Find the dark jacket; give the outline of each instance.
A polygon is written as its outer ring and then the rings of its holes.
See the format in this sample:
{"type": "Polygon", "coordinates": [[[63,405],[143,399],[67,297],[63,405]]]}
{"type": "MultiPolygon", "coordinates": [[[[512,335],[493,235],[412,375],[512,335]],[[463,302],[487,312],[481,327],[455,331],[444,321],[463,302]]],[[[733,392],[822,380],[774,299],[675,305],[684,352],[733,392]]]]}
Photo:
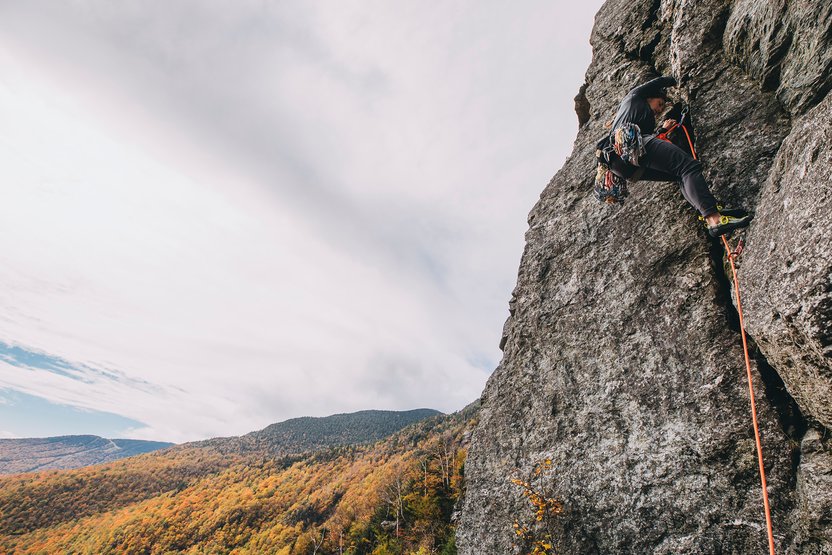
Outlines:
{"type": "Polygon", "coordinates": [[[642,135],[652,135],[656,126],[655,116],[647,102],[647,98],[656,98],[663,97],[662,88],[676,84],[675,78],[665,76],[654,79],[631,90],[623,100],[618,110],[612,125],[612,131],[627,123],[634,123],[639,126],[642,135]]]}

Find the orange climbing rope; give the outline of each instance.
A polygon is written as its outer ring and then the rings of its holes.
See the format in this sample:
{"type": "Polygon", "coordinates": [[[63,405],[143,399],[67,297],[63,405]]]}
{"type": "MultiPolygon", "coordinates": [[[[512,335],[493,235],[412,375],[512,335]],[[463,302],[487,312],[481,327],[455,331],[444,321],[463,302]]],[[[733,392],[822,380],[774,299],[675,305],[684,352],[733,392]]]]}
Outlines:
{"type": "Polygon", "coordinates": [[[695,150],[689,133],[686,126],[682,124],[682,129],[683,129],[687,138],[691,151],[692,156],[694,159],[698,159],[697,155],[695,150]]]}
{"type": "MultiPolygon", "coordinates": [[[[721,238],[729,259],[733,277],[734,288],[744,354],[749,391],[751,410],[762,489],[763,499],[767,528],[768,542],[770,555],[775,555],[775,548],[771,515],[764,466],[764,460],[756,408],[750,360],[740,295],[740,291],[735,264],[735,259],[739,256],[743,244],[738,245],[737,249],[732,250],[724,234],[721,238]]],[[[682,125],[690,147],[693,158],[698,159],[689,133],[686,126],[682,125]]]]}
{"type": "Polygon", "coordinates": [[[775,548],[773,534],[773,529],[767,490],[767,486],[764,468],[764,461],[757,416],[751,368],[741,302],[739,284],[736,271],[735,262],[738,252],[732,251],[724,234],[721,238],[728,255],[733,276],[733,280],[743,346],[750,400],[751,410],[761,482],[767,529],[770,555],[775,555],[775,548]]]}

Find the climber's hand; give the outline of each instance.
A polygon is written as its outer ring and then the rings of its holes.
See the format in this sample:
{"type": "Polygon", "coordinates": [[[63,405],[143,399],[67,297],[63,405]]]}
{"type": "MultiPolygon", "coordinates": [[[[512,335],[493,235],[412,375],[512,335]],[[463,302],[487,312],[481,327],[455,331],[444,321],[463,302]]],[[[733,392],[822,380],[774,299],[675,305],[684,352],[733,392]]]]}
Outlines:
{"type": "Polygon", "coordinates": [[[673,126],[677,124],[676,120],[670,119],[663,121],[662,127],[665,129],[668,129],[673,126]]]}

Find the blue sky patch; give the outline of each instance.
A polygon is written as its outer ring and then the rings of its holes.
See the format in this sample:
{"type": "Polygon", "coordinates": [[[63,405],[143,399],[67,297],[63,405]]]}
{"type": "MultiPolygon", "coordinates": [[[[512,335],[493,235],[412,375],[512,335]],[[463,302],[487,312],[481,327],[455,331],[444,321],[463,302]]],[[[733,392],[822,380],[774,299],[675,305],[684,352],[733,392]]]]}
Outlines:
{"type": "MultiPolygon", "coordinates": [[[[51,402],[44,398],[8,388],[0,388],[0,437],[44,437],[91,434],[112,438],[129,437],[129,430],[146,427],[141,422],[115,414],[51,402]]],[[[30,369],[42,370],[90,384],[94,379],[101,378],[132,385],[140,389],[151,387],[147,382],[130,379],[116,371],[95,368],[82,364],[73,363],[59,357],[27,349],[0,341],[0,360],[23,370],[30,369]]]]}
{"type": "Polygon", "coordinates": [[[147,392],[159,391],[158,387],[145,380],[131,378],[118,371],[105,368],[99,368],[79,363],[73,363],[61,358],[44,353],[29,350],[0,341],[0,360],[4,361],[11,365],[21,368],[29,368],[43,370],[86,383],[92,383],[94,378],[101,378],[128,385],[133,388],[147,392]]]}
{"type": "Polygon", "coordinates": [[[47,437],[65,435],[78,435],[89,434],[112,438],[122,438],[129,437],[129,430],[145,427],[141,422],[111,413],[84,409],[50,402],[43,398],[8,389],[0,389],[0,435],[7,437],[11,435],[18,437],[47,437]]]}
{"type": "Polygon", "coordinates": [[[77,379],[77,372],[74,372],[75,368],[68,362],[60,358],[41,353],[26,350],[22,348],[4,343],[0,340],[0,359],[12,365],[19,367],[27,367],[41,369],[72,378],[77,379]]]}

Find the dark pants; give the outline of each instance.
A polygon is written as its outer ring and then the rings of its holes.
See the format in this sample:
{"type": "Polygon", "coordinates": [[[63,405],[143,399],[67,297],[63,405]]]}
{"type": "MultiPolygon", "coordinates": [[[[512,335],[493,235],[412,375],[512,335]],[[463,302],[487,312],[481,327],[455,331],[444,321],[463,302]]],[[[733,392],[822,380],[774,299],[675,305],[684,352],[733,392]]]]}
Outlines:
{"type": "Polygon", "coordinates": [[[717,201],[710,192],[702,173],[701,163],[675,145],[661,139],[649,138],[645,146],[646,153],[640,160],[640,166],[645,170],[639,180],[656,181],[680,181],[682,195],[702,216],[707,216],[717,212],[717,201]]]}

